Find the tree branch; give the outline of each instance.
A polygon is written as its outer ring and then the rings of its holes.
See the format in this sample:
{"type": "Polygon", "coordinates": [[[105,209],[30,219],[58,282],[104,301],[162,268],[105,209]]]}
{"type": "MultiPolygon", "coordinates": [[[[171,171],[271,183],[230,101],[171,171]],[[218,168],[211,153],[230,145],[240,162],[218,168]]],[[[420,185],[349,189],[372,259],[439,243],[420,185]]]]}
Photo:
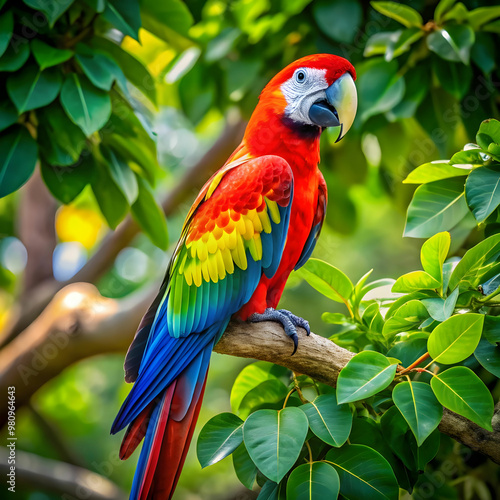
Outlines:
{"type": "Polygon", "coordinates": [[[28,253],[28,261],[23,276],[22,298],[28,295],[30,290],[48,280],[53,280],[52,265],[52,256],[56,244],[55,223],[55,217],[57,206],[55,199],[49,192],[42,179],[38,168],[21,191],[21,200],[17,224],[19,236],[28,253]]]}
{"type": "MultiPolygon", "coordinates": [[[[56,293],[69,284],[81,282],[95,283],[111,266],[119,252],[128,245],[139,232],[140,228],[129,215],[118,227],[115,231],[109,233],[104,239],[99,248],[78,273],[66,282],[58,282],[51,280],[35,288],[13,311],[11,320],[0,336],[0,347],[8,343],[23,330],[27,328],[42,312],[56,293]]],[[[166,216],[174,212],[175,208],[194,191],[200,188],[207,179],[209,175],[221,167],[241,140],[246,124],[238,117],[229,116],[224,130],[219,138],[198,162],[186,171],[184,175],[170,193],[166,196],[161,204],[166,216]]]]}
{"type": "MultiPolygon", "coordinates": [[[[32,394],[46,382],[57,375],[66,367],[79,360],[98,354],[125,351],[133,336],[140,319],[156,293],[156,287],[120,300],[103,298],[92,284],[79,283],[70,285],[58,293],[40,317],[5,348],[0,353],[0,386],[16,386],[16,407],[26,404],[32,394]]],[[[314,333],[307,337],[303,330],[299,330],[299,346],[295,355],[291,356],[293,344],[278,324],[269,322],[254,324],[233,320],[214,350],[219,353],[276,363],[330,385],[335,386],[340,371],[355,354],[314,333]]],[[[493,423],[495,431],[487,431],[461,416],[446,410],[439,427],[441,431],[474,450],[483,453],[496,463],[500,463],[500,408],[498,408],[493,423]]],[[[0,425],[5,424],[7,412],[7,397],[0,401],[0,425]]]]}
{"type": "MultiPolygon", "coordinates": [[[[127,500],[127,495],[119,487],[104,476],[80,467],[46,458],[20,450],[15,450],[15,492],[17,493],[21,486],[28,485],[32,488],[36,487],[63,495],[62,498],[68,500],[82,499],[91,500],[127,500]]],[[[10,450],[4,447],[0,447],[0,471],[4,479],[11,470],[8,461],[10,450]]],[[[7,486],[2,487],[9,487],[9,476],[7,476],[7,486]]]]}

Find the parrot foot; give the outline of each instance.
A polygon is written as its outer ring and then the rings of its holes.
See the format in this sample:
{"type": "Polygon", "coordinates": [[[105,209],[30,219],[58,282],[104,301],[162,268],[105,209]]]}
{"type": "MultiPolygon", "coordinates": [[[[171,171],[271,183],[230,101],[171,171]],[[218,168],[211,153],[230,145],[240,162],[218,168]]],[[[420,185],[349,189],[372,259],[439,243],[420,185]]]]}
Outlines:
{"type": "Polygon", "coordinates": [[[286,334],[294,341],[294,348],[292,355],[296,352],[298,345],[297,327],[300,327],[304,329],[309,336],[310,332],[310,327],[308,321],[300,317],[295,315],[289,311],[284,309],[278,310],[271,308],[267,308],[262,314],[256,313],[253,314],[247,319],[251,322],[255,322],[272,321],[280,323],[283,327],[286,334]]]}

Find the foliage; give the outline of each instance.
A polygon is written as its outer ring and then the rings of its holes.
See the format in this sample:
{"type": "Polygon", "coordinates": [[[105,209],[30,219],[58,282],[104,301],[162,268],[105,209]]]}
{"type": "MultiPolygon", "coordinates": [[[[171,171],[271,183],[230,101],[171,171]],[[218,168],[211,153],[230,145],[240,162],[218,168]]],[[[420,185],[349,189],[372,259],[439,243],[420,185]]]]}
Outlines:
{"type": "MultiPolygon", "coordinates": [[[[137,89],[154,104],[156,97],[154,83],[147,69],[136,59],[121,48],[120,43],[125,35],[138,39],[142,14],[147,25],[151,16],[162,22],[172,13],[170,9],[162,9],[153,2],[84,2],[69,0],[62,2],[45,2],[26,0],[22,2],[3,2],[0,17],[1,40],[0,59],[2,110],[0,141],[3,145],[0,163],[1,182],[0,197],[16,190],[29,179],[38,161],[45,183],[55,198],[64,203],[71,203],[89,184],[108,225],[114,229],[130,210],[143,229],[159,247],[166,248],[168,241],[165,222],[152,194],[158,174],[156,139],[146,122],[140,120],[134,109],[138,107],[137,89]],[[102,37],[114,28],[114,39],[102,37]]],[[[172,2],[169,7],[176,7],[181,24],[191,24],[190,13],[182,6],[172,2]]]]}
{"type": "MultiPolygon", "coordinates": [[[[217,415],[205,425],[198,440],[198,455],[202,466],[210,465],[234,452],[235,472],[246,487],[252,487],[255,478],[263,487],[259,498],[312,498],[322,494],[329,498],[397,498],[399,487],[411,492],[419,487],[419,475],[439,450],[440,434],[437,428],[443,414],[443,406],[491,431],[494,406],[492,395],[484,380],[496,379],[500,373],[498,321],[495,311],[500,305],[500,235],[486,224],[486,237],[466,252],[462,258],[448,257],[451,240],[449,230],[460,221],[443,227],[445,218],[435,221],[436,206],[440,205],[440,190],[429,190],[423,202],[417,190],[408,211],[407,230],[418,212],[421,225],[432,229],[421,251],[422,270],[406,274],[395,280],[368,281],[371,271],[354,284],[338,268],[311,258],[298,273],[314,288],[329,299],[344,304],[348,314],[325,312],[323,320],[338,327],[331,340],[357,353],[340,372],[335,390],[304,376],[261,362],[247,366],[236,380],[231,397],[232,409],[242,417],[230,414],[217,415]],[[481,377],[472,370],[481,366],[490,374],[481,377]]],[[[479,145],[470,145],[447,161],[421,165],[408,178],[411,182],[440,183],[445,190],[458,169],[465,214],[473,215],[481,225],[493,212],[495,224],[500,199],[494,195],[499,182],[475,181],[496,172],[496,153],[500,136],[500,121],[488,120],[481,124],[477,137],[479,145]]]]}
{"type": "Polygon", "coordinates": [[[493,119],[482,122],[476,137],[478,144],[467,144],[463,150],[453,155],[450,160],[427,163],[412,171],[403,183],[422,184],[415,192],[409,207],[405,235],[415,237],[429,237],[440,231],[451,230],[475,220],[479,223],[484,223],[486,235],[490,235],[498,233],[498,206],[500,202],[500,123],[493,119]]]}

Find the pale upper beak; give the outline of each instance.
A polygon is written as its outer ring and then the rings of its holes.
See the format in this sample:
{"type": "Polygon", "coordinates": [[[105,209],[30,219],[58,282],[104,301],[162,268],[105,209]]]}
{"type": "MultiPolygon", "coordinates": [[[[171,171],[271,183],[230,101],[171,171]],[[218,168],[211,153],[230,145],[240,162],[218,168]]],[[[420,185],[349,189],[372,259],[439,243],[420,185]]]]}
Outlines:
{"type": "Polygon", "coordinates": [[[356,114],[357,106],[357,93],[353,78],[349,73],[345,73],[325,90],[325,98],[319,100],[312,105],[309,111],[309,118],[315,124],[323,128],[330,127],[338,130],[337,142],[345,135],[352,125],[356,114]]]}

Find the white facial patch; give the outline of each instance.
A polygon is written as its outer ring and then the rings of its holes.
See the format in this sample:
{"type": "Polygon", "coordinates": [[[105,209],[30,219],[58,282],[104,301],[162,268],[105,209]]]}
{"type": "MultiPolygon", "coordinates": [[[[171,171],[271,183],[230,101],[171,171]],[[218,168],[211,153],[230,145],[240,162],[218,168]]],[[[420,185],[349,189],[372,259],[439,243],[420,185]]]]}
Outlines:
{"type": "Polygon", "coordinates": [[[300,68],[296,70],[291,78],[281,85],[281,90],[286,100],[287,104],[285,111],[286,115],[293,120],[302,123],[312,125],[309,115],[309,108],[317,101],[325,98],[325,90],[329,87],[326,78],[326,70],[313,68],[300,68]]]}

